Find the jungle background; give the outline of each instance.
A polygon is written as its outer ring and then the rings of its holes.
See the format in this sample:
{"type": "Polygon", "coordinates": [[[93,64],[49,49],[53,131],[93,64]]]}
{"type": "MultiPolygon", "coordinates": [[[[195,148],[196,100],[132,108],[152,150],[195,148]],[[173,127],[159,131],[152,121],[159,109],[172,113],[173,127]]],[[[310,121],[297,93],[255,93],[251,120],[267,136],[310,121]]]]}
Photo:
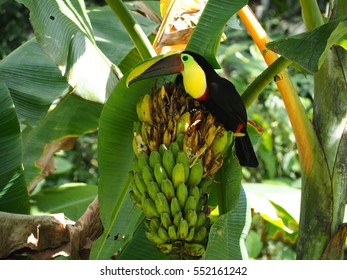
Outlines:
{"type": "MultiPolygon", "coordinates": [[[[262,135],[254,145],[260,162],[259,169],[243,169],[243,180],[246,191],[250,189],[253,196],[252,215],[252,226],[246,241],[249,257],[253,259],[295,259],[300,203],[300,182],[301,176],[300,165],[295,140],[287,114],[276,86],[272,82],[251,106],[248,112],[248,118],[261,125],[264,130],[262,135]],[[276,223],[276,216],[268,206],[269,201],[276,207],[277,212],[296,225],[290,229],[276,223]]],[[[73,183],[94,186],[98,185],[98,167],[97,148],[98,132],[84,134],[70,143],[68,149],[54,153],[55,171],[44,179],[31,195],[32,201],[37,201],[31,205],[31,214],[61,212],[68,213],[72,219],[80,216],[96,192],[95,190],[90,191],[89,196],[85,201],[71,205],[74,198],[73,193],[59,195],[55,190],[56,186],[73,183]],[[54,198],[60,201],[53,206],[44,201],[54,198]]],[[[230,79],[241,93],[261,73],[266,66],[260,53],[256,48],[253,41],[245,30],[241,27],[238,31],[230,27],[225,30],[226,40],[220,46],[217,58],[222,66],[220,73],[230,79]]],[[[273,40],[288,35],[298,34],[305,31],[299,2],[276,0],[265,0],[261,1],[250,1],[249,4],[267,32],[273,40]]],[[[34,37],[33,30],[29,21],[29,12],[24,6],[14,1],[1,0],[0,5],[0,32],[1,36],[0,53],[1,59],[5,58],[13,51],[29,39],[34,37]]],[[[308,114],[311,119],[313,111],[313,80],[312,75],[289,68],[289,74],[298,92],[308,114]]],[[[85,0],[87,8],[106,5],[104,1],[97,1],[85,0]]],[[[322,13],[326,10],[327,1],[319,0],[319,6],[322,13]]],[[[345,260],[347,253],[345,249],[345,260]]]]}

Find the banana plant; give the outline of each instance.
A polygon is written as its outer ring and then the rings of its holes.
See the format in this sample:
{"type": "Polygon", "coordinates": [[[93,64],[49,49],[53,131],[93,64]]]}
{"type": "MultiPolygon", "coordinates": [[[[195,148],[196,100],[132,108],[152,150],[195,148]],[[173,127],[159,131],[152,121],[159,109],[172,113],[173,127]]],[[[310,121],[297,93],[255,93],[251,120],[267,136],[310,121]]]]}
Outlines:
{"type": "MultiPolygon", "coordinates": [[[[152,197],[144,195],[139,208],[135,206],[130,193],[135,192],[134,185],[135,170],[141,161],[140,157],[134,156],[133,142],[135,133],[134,123],[144,122],[135,109],[153,88],[151,81],[142,81],[127,89],[125,79],[133,66],[156,55],[151,43],[153,39],[149,34],[156,24],[142,17],[133,15],[129,6],[119,0],[106,0],[110,8],[93,9],[88,13],[82,0],[68,2],[59,0],[40,3],[30,0],[19,0],[29,8],[36,38],[31,40],[0,62],[1,129],[0,135],[4,159],[0,169],[0,211],[29,214],[29,197],[45,171],[45,159],[49,154],[49,147],[55,151],[63,146],[59,141],[99,129],[98,159],[99,163],[98,207],[104,231],[92,245],[90,259],[108,259],[112,257],[119,259],[164,259],[177,257],[168,246],[155,246],[156,238],[148,236],[148,229],[158,221],[156,211],[165,207],[165,201],[149,214],[149,207],[141,206],[150,203],[152,197]]],[[[259,36],[259,28],[254,28],[258,24],[244,7],[248,1],[209,0],[187,45],[187,49],[203,54],[213,66],[219,67],[215,57],[225,25],[237,11],[270,66],[252,83],[242,96],[247,107],[275,77],[289,116],[297,142],[303,175],[301,213],[298,248],[298,259],[342,258],[346,228],[342,222],[347,193],[345,184],[346,116],[346,63],[346,0],[331,1],[329,22],[325,22],[317,8],[316,0],[301,1],[304,20],[309,32],[267,44],[266,36],[259,36]],[[306,115],[288,76],[283,70],[293,63],[314,74],[316,108],[312,124],[306,115]],[[278,59],[274,52],[282,56],[278,59]]],[[[229,155],[224,158],[223,166],[216,174],[217,185],[211,186],[218,191],[219,214],[210,229],[210,235],[203,248],[190,246],[186,224],[180,225],[180,231],[168,230],[171,225],[162,216],[160,220],[172,239],[178,234],[188,241],[183,255],[181,250],[178,257],[186,256],[186,252],[207,259],[246,259],[247,255],[244,240],[250,225],[250,211],[245,192],[241,184],[241,169],[236,159],[229,155]]],[[[166,1],[166,10],[174,9],[170,1],[166,1]]],[[[177,200],[183,196],[176,191],[177,200]]],[[[194,214],[187,221],[195,220],[194,214]]],[[[6,221],[4,229],[12,220],[6,221]]],[[[165,231],[160,236],[165,239],[165,231]]]]}

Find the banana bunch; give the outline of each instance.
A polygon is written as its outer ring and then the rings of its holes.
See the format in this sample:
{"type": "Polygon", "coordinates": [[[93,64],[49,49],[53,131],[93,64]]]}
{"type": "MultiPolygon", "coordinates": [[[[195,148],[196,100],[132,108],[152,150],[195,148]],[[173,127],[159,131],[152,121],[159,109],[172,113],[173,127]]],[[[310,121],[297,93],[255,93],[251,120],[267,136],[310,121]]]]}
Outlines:
{"type": "Polygon", "coordinates": [[[216,122],[213,116],[187,95],[182,88],[173,84],[167,84],[151,94],[144,95],[139,101],[136,109],[139,121],[134,124],[133,148],[135,156],[131,173],[132,181],[130,195],[134,204],[141,208],[145,216],[146,235],[148,239],[155,243],[160,250],[174,259],[188,259],[201,257],[206,248],[210,226],[208,203],[208,195],[213,182],[214,174],[221,168],[223,161],[223,156],[229,149],[232,144],[233,135],[216,122]]]}

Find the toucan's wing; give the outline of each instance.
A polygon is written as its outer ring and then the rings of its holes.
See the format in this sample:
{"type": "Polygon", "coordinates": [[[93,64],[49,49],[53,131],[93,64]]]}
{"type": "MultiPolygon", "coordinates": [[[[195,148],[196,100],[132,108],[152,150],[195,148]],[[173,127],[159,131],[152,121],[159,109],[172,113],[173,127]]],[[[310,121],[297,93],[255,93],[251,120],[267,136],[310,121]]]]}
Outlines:
{"type": "Polygon", "coordinates": [[[233,84],[224,78],[221,78],[208,84],[208,91],[209,97],[206,106],[209,110],[213,111],[218,121],[222,122],[226,127],[228,129],[235,131],[237,127],[242,124],[246,130],[247,120],[247,115],[244,104],[241,98],[233,84]]]}
{"type": "Polygon", "coordinates": [[[234,85],[224,78],[220,78],[217,82],[210,83],[208,89],[209,93],[209,97],[205,105],[208,109],[212,111],[219,122],[223,123],[226,128],[235,132],[241,126],[241,131],[245,135],[242,137],[236,137],[235,144],[236,154],[242,166],[254,167],[258,167],[258,161],[248,134],[246,130],[247,120],[247,113],[243,102],[234,85]]]}

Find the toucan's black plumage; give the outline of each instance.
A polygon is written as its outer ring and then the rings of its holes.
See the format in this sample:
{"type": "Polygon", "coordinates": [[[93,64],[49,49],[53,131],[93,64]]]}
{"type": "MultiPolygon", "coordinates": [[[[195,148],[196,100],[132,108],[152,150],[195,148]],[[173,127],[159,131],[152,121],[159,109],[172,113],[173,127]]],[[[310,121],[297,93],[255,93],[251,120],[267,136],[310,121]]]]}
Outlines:
{"type": "Polygon", "coordinates": [[[247,131],[247,113],[243,102],[240,96],[231,82],[224,78],[219,76],[213,68],[204,57],[194,52],[184,51],[185,52],[161,56],[146,62],[133,70],[129,75],[127,80],[127,84],[150,77],[167,75],[177,73],[181,73],[183,78],[183,84],[186,92],[194,98],[203,103],[207,110],[211,112],[219,122],[223,124],[227,130],[233,131],[236,137],[235,144],[236,154],[242,166],[254,167],[258,166],[258,161],[254,152],[252,144],[247,131]]]}
{"type": "Polygon", "coordinates": [[[258,165],[258,161],[256,156],[249,136],[246,129],[247,127],[247,113],[243,102],[235,87],[231,82],[224,78],[219,76],[205,58],[198,54],[190,52],[182,52],[191,55],[204,71],[206,76],[207,92],[199,100],[203,103],[207,110],[211,112],[215,116],[218,121],[224,125],[226,129],[235,132],[244,134],[244,136],[236,137],[235,144],[236,154],[242,166],[257,167],[258,165]]]}

